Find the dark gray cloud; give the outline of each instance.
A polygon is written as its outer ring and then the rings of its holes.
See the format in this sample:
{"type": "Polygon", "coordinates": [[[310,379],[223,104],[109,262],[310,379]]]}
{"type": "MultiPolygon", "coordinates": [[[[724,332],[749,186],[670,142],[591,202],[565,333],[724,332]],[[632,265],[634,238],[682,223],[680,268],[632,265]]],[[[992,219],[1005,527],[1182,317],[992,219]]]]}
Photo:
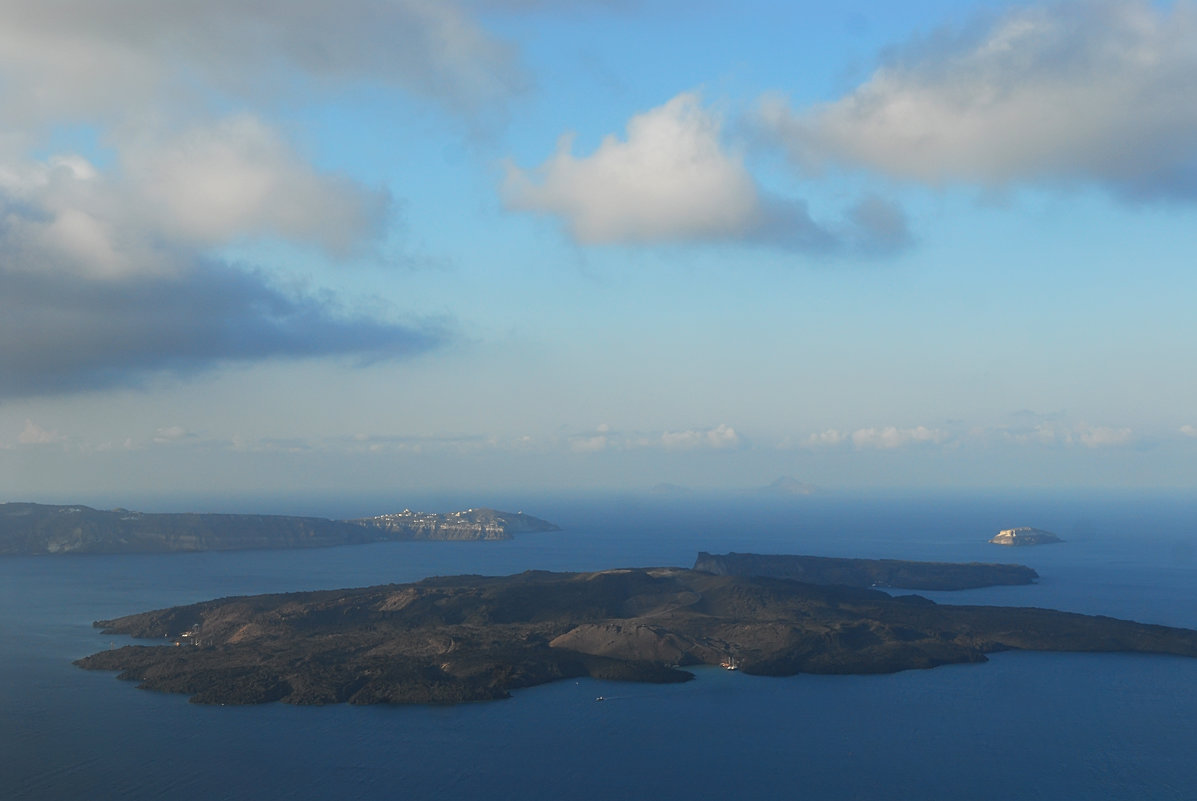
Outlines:
{"type": "Polygon", "coordinates": [[[110,387],[137,385],[156,374],[190,375],[226,363],[282,358],[345,357],[365,361],[400,358],[432,349],[446,341],[446,328],[434,323],[403,324],[339,311],[333,299],[290,294],[272,286],[264,276],[216,263],[195,264],[192,268],[167,276],[139,275],[119,280],[79,276],[50,271],[32,272],[0,268],[0,397],[58,394],[110,387]]]}

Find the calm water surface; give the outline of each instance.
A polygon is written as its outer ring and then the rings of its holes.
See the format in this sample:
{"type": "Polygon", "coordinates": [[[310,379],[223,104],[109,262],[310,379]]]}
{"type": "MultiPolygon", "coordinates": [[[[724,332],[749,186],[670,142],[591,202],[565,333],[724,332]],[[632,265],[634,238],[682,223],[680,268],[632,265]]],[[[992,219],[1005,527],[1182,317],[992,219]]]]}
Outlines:
{"type": "Polygon", "coordinates": [[[697,550],[780,552],[966,561],[1023,561],[1043,576],[1035,586],[930,594],[936,601],[1044,606],[1197,628],[1197,500],[1178,496],[1077,498],[1013,497],[813,498],[765,502],[749,499],[522,499],[517,505],[558,522],[567,530],[500,543],[400,543],[311,551],[104,557],[11,558],[0,561],[0,796],[17,799],[296,799],[421,797],[562,799],[752,797],[779,792],[807,799],[1191,798],[1197,783],[1197,660],[1151,656],[1003,653],[986,663],[873,677],[762,678],[704,669],[693,683],[665,686],[569,681],[523,691],[509,701],[453,707],[201,707],[71,666],[71,660],[126,639],[101,636],[89,623],[95,619],[227,595],[366,585],[458,573],[505,574],[530,569],[587,570],[626,565],[690,565],[697,550]],[[1054,530],[1068,543],[1011,552],[983,542],[997,529],[1023,523],[1054,530]]]}

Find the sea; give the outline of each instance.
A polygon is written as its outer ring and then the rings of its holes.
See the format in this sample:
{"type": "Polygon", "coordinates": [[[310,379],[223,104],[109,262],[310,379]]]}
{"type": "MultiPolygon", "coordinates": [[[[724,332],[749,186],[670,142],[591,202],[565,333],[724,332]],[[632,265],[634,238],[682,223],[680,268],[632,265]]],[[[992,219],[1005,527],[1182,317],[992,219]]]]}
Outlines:
{"type": "MultiPolygon", "coordinates": [[[[147,555],[0,557],[0,798],[9,799],[469,799],[677,799],[785,797],[799,799],[1191,799],[1197,796],[1197,659],[1153,655],[1004,652],[983,663],[871,676],[759,677],[712,668],[698,669],[689,683],[663,686],[575,679],[518,691],[509,700],[454,706],[205,706],[72,666],[72,660],[131,640],[101,634],[91,621],[224,596],[407,582],[434,575],[515,573],[531,569],[586,571],[625,566],[692,565],[699,550],[1030,564],[1041,576],[1035,585],[925,594],[937,602],[1047,607],[1197,629],[1197,493],[890,493],[774,497],[730,494],[528,496],[487,498],[487,504],[548,518],[563,530],[495,542],[404,542],[312,550],[147,555]],[[997,530],[1019,524],[1055,531],[1066,543],[1014,549],[986,543],[997,530]]],[[[306,499],[304,512],[336,517],[393,511],[394,498],[306,499]]],[[[243,510],[288,512],[280,499],[238,500],[243,510]]],[[[213,499],[206,499],[204,511],[233,511],[213,499]]]]}

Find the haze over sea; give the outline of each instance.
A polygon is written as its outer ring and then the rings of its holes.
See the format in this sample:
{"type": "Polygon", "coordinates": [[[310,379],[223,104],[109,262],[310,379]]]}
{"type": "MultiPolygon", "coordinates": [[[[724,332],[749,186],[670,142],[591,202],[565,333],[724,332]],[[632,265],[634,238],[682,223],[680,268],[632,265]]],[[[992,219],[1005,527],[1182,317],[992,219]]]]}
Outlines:
{"type": "MultiPolygon", "coordinates": [[[[89,623],[95,619],[227,595],[369,585],[457,573],[505,574],[529,569],[588,570],[634,565],[691,565],[698,550],[776,552],[962,561],[1018,561],[1041,573],[1038,585],[928,594],[940,603],[985,603],[1050,607],[1197,628],[1197,501],[1190,495],[1011,495],[824,495],[800,498],[606,496],[485,499],[551,519],[565,530],[496,543],[397,543],[303,551],[0,559],[0,785],[11,799],[293,799],[429,797],[558,799],[760,797],[777,794],[808,799],[1189,798],[1197,776],[1191,753],[1197,709],[1197,659],[1109,654],[1001,653],[989,662],[882,676],[799,676],[777,680],[703,668],[695,681],[674,687],[571,680],[519,692],[509,701],[452,707],[204,707],[75,668],[71,660],[126,640],[99,634],[89,623]],[[1025,524],[1056,531],[1067,544],[1015,550],[985,544],[998,528],[1025,524]]],[[[392,510],[393,499],[310,500],[304,510],[278,508],[281,499],[240,500],[241,508],[345,515],[392,510]]]]}

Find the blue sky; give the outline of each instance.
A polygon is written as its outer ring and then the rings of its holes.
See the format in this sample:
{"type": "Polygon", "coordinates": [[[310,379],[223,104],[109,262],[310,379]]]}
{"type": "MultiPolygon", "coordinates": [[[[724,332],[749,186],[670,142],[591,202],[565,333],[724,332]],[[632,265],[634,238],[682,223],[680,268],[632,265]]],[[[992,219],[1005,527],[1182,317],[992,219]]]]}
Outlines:
{"type": "Polygon", "coordinates": [[[1197,3],[1180,1],[827,3],[479,0],[125,2],[0,0],[0,485],[8,499],[138,498],[160,493],[646,489],[660,483],[735,489],[762,486],[785,474],[826,489],[1197,486],[1197,276],[1197,3]]]}

